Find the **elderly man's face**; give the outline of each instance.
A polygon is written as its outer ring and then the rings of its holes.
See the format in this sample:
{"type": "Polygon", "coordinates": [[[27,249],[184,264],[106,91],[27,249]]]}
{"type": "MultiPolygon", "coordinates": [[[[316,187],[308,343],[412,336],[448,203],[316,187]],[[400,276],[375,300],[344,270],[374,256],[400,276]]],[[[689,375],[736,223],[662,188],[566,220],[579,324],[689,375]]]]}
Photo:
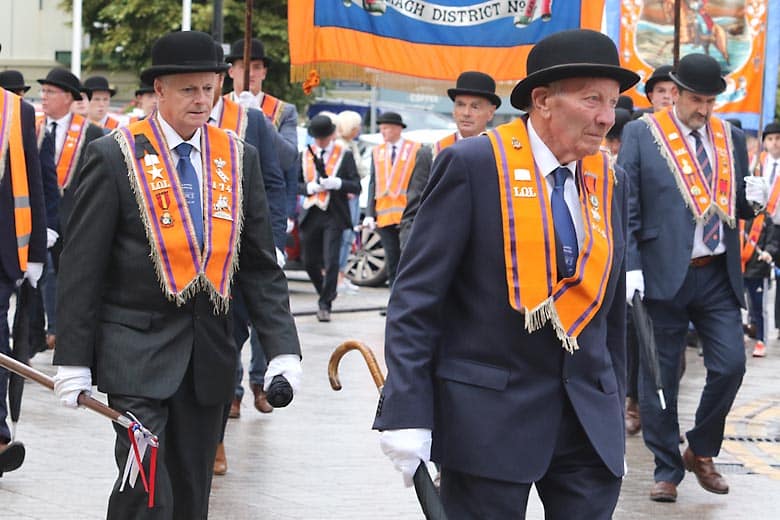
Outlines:
{"type": "Polygon", "coordinates": [[[402,132],[403,128],[402,126],[390,123],[383,123],[379,125],[379,131],[383,138],[384,142],[394,143],[398,141],[401,137],[402,132]]]}
{"type": "Polygon", "coordinates": [[[542,139],[562,165],[593,154],[598,151],[607,133],[615,121],[615,108],[619,95],[619,84],[616,80],[605,78],[570,78],[554,82],[549,86],[535,88],[532,93],[532,123],[542,139]]]}
{"type": "Polygon", "coordinates": [[[63,117],[69,112],[73,99],[72,95],[59,87],[49,84],[44,84],[41,88],[42,109],[45,114],[53,119],[59,119],[63,117]]]}
{"type": "Polygon", "coordinates": [[[182,138],[189,139],[197,129],[207,123],[212,107],[213,94],[215,87],[215,72],[201,72],[163,76],[155,79],[154,86],[158,101],[158,109],[163,118],[176,130],[182,138]]]}
{"type": "Polygon", "coordinates": [[[477,135],[485,130],[487,125],[493,117],[496,107],[489,101],[483,97],[470,95],[456,95],[454,101],[453,114],[453,118],[457,126],[458,130],[463,137],[469,137],[477,135]]]}
{"type": "Polygon", "coordinates": [[[705,125],[712,115],[717,95],[704,95],[685,90],[682,90],[675,106],[676,115],[684,125],[693,130],[697,130],[705,126],[705,125]]]}

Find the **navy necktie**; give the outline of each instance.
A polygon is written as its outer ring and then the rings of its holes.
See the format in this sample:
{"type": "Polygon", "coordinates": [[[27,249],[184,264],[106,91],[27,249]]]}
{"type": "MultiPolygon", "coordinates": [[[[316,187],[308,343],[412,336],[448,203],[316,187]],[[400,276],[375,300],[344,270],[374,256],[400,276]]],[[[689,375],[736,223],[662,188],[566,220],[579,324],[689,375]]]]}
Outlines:
{"type": "Polygon", "coordinates": [[[175,147],[179,157],[177,165],[177,169],[182,188],[186,199],[198,242],[201,249],[203,245],[203,218],[200,187],[195,169],[190,159],[190,153],[192,149],[192,145],[188,143],[181,143],[175,147]]]}
{"type": "Polygon", "coordinates": [[[391,165],[395,163],[396,157],[396,145],[392,145],[391,158],[391,165]]]}
{"type": "MultiPolygon", "coordinates": [[[[690,132],[695,141],[696,149],[696,158],[702,170],[705,181],[712,191],[711,195],[713,198],[716,194],[712,186],[713,171],[704,147],[701,135],[697,130],[690,132]]],[[[703,223],[703,244],[713,252],[720,242],[719,234],[720,220],[716,213],[703,223]]]]}
{"type": "Polygon", "coordinates": [[[569,169],[565,167],[559,167],[553,172],[554,178],[554,186],[551,198],[551,204],[554,224],[554,228],[562,249],[567,272],[563,273],[567,278],[574,274],[578,257],[578,245],[576,232],[573,220],[571,214],[564,197],[564,185],[567,177],[570,173],[569,169]]]}

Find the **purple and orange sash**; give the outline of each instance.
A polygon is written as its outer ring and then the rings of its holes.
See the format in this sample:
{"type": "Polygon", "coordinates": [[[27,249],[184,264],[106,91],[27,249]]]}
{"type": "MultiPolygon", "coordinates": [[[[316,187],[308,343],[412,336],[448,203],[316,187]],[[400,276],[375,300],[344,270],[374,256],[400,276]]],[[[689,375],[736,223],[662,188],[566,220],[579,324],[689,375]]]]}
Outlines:
{"type": "Polygon", "coordinates": [[[224,96],[222,100],[222,107],[220,115],[217,122],[217,127],[227,130],[231,130],[242,139],[245,139],[247,125],[248,119],[246,114],[247,110],[236,102],[232,100],[229,96],[224,96]]]}
{"type": "Polygon", "coordinates": [[[391,145],[387,143],[374,147],[372,153],[374,164],[376,189],[375,194],[376,206],[376,221],[378,226],[383,227],[400,223],[403,211],[407,202],[406,195],[407,189],[416,160],[416,155],[422,144],[404,139],[402,147],[397,151],[395,163],[391,163],[391,145]]]}
{"type": "Polygon", "coordinates": [[[238,262],[237,248],[243,219],[241,194],[242,164],[243,149],[240,141],[230,133],[206,124],[201,130],[203,225],[203,251],[199,246],[176,169],[162,131],[154,116],[119,130],[113,134],[123,151],[128,168],[128,176],[136,198],[151,248],[153,262],[165,296],[180,305],[199,290],[207,291],[218,310],[226,311],[229,303],[231,281],[238,262]],[[146,137],[155,153],[137,154],[136,139],[140,134],[146,137]]]}
{"type": "Polygon", "coordinates": [[[32,214],[30,205],[27,169],[22,132],[21,105],[22,101],[19,96],[0,88],[0,143],[0,182],[2,182],[6,169],[6,155],[10,157],[10,176],[13,197],[15,229],[19,265],[22,272],[27,270],[29,244],[32,230],[32,214]]]}
{"type": "Polygon", "coordinates": [[[86,130],[88,123],[84,116],[77,114],[72,114],[70,123],[62,149],[58,158],[56,167],[59,186],[61,190],[65,190],[68,186],[72,178],[78,162],[78,158],[84,143],[86,130]]]}
{"type": "Polygon", "coordinates": [[[735,210],[735,192],[733,148],[728,124],[713,116],[708,123],[707,133],[712,139],[711,143],[714,151],[714,159],[712,163],[713,177],[711,186],[707,183],[695,154],[687,139],[669,108],[654,114],[645,114],[642,118],[648,126],[659,147],[661,154],[667,162],[686,205],[691,211],[696,222],[703,223],[713,214],[717,213],[723,222],[733,229],[736,225],[735,210]]]}
{"type": "Polygon", "coordinates": [[[45,125],[46,119],[46,115],[41,112],[36,112],[35,117],[35,126],[36,138],[37,146],[39,150],[41,149],[43,140],[45,136],[45,131],[42,131],[45,125]]]}
{"type": "Polygon", "coordinates": [[[278,130],[281,124],[281,117],[286,103],[281,100],[266,93],[264,93],[262,102],[260,106],[262,111],[278,130]]]}
{"type": "Polygon", "coordinates": [[[601,307],[612,268],[614,252],[612,225],[612,208],[615,177],[605,152],[586,157],[577,166],[582,221],[585,234],[573,276],[558,280],[554,229],[548,184],[544,176],[536,167],[524,120],[518,119],[488,132],[497,165],[503,228],[503,236],[508,296],[511,307],[525,315],[525,329],[533,333],[550,321],[564,349],[571,353],[579,348],[577,338],[601,307]]]}
{"type": "MultiPolygon", "coordinates": [[[[340,145],[335,143],[325,166],[325,170],[328,176],[337,176],[340,167],[344,156],[344,148],[340,145]]],[[[330,198],[330,190],[326,190],[306,197],[303,203],[304,210],[316,205],[324,211],[327,210],[330,198]]],[[[312,182],[318,179],[316,169],[312,155],[307,151],[303,151],[303,175],[306,182],[312,182]]]]}
{"type": "Polygon", "coordinates": [[[766,217],[766,213],[762,212],[752,219],[750,228],[746,230],[746,220],[740,220],[739,224],[740,230],[741,256],[742,272],[744,273],[747,264],[753,256],[764,227],[764,222],[766,217]]]}
{"type": "Polygon", "coordinates": [[[120,126],[120,122],[116,119],[110,116],[107,116],[106,119],[105,123],[102,127],[109,130],[113,130],[119,127],[120,126]]]}
{"type": "Polygon", "coordinates": [[[436,156],[443,150],[452,145],[458,140],[458,136],[457,132],[445,137],[433,144],[432,151],[432,161],[435,160],[436,156]]]}

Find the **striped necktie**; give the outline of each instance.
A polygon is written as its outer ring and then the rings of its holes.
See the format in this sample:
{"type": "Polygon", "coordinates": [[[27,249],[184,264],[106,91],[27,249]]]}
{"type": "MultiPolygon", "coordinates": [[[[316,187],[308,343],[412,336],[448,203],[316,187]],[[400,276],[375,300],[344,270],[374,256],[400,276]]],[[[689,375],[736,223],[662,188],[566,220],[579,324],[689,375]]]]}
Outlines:
{"type": "MultiPolygon", "coordinates": [[[[705,181],[712,191],[711,194],[714,195],[715,191],[712,186],[713,174],[712,168],[701,138],[699,131],[695,130],[690,133],[695,140],[696,150],[696,158],[701,168],[704,175],[705,181]]],[[[717,214],[712,214],[703,224],[703,242],[706,247],[713,252],[720,243],[719,231],[720,225],[720,220],[717,214]]]]}

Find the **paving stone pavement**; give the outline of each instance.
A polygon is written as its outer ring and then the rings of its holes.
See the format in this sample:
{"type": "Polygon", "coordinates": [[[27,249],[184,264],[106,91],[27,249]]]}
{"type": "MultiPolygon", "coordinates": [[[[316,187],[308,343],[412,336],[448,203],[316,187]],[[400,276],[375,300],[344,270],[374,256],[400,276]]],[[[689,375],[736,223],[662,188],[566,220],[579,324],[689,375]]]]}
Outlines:
{"type": "MultiPolygon", "coordinates": [[[[349,352],[342,360],[338,371],[344,389],[337,393],[329,388],[326,365],[333,349],[346,339],[359,339],[373,348],[382,366],[384,318],[375,310],[387,303],[387,289],[362,288],[358,294],[340,296],[335,303],[332,323],[318,323],[313,315],[317,300],[311,285],[295,273],[290,273],[291,303],[296,319],[304,356],[304,386],[290,407],[263,416],[255,411],[249,398],[244,399],[241,419],[230,420],[225,440],[229,469],[225,477],[215,477],[211,497],[210,519],[422,519],[413,491],[402,486],[400,477],[378,447],[378,434],[370,430],[378,394],[359,352],[349,352]],[[339,312],[369,308],[374,310],[359,312],[339,312]]],[[[628,470],[614,519],[777,519],[780,506],[780,343],[772,336],[765,359],[748,358],[748,370],[726,430],[733,440],[726,441],[720,457],[716,460],[731,485],[730,495],[720,496],[704,492],[690,473],[680,485],[677,504],[656,504],[647,498],[652,479],[652,458],[639,436],[627,439],[628,470]]],[[[104,518],[107,498],[115,476],[112,428],[106,420],[86,410],[68,410],[57,405],[52,393],[35,384],[27,383],[16,437],[27,445],[27,459],[21,468],[0,478],[0,520],[44,519],[83,520],[104,518]]],[[[680,389],[681,424],[690,428],[704,377],[701,360],[694,349],[687,349],[688,368],[680,389]]],[[[50,352],[35,356],[33,367],[53,375],[50,352]]],[[[534,495],[529,503],[528,519],[543,518],[541,503],[534,495]]],[[[250,349],[244,348],[243,359],[247,367],[250,349]]]]}

